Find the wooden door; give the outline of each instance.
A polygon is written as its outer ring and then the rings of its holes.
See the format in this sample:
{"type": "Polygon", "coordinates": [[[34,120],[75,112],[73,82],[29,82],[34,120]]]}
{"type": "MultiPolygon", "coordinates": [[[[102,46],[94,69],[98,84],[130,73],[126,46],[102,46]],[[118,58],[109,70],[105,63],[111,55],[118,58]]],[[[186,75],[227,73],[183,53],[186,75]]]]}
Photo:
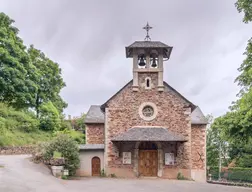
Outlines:
{"type": "Polygon", "coordinates": [[[92,160],[92,176],[100,176],[100,172],[101,168],[100,163],[100,158],[98,157],[93,157],[92,160]]]}
{"type": "Polygon", "coordinates": [[[157,150],[139,150],[139,175],[142,176],[157,176],[158,164],[158,159],[157,150]]]}

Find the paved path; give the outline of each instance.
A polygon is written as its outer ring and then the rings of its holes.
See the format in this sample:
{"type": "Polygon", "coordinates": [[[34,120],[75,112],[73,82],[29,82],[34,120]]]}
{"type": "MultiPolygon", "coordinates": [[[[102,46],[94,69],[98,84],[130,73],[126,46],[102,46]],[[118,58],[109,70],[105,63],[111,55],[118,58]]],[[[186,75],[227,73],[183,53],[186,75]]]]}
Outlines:
{"type": "Polygon", "coordinates": [[[41,165],[37,165],[29,161],[27,156],[20,155],[16,156],[0,156],[0,192],[83,192],[133,192],[202,192],[245,192],[252,191],[252,189],[217,185],[187,181],[183,181],[156,179],[117,179],[95,178],[87,178],[80,180],[65,181],[53,177],[48,169],[41,165]],[[1,167],[2,164],[5,167],[1,167]]]}

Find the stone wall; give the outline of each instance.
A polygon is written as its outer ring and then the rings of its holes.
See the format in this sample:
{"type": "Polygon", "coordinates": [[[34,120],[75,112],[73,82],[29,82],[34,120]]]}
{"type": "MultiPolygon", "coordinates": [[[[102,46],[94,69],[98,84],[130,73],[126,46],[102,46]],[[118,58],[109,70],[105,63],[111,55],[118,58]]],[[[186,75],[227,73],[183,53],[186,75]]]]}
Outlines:
{"type": "Polygon", "coordinates": [[[104,144],[104,124],[86,124],[86,144],[104,144]]]}
{"type": "Polygon", "coordinates": [[[192,139],[192,169],[205,169],[206,157],[206,125],[192,125],[192,131],[191,135],[192,139]]]}
{"type": "Polygon", "coordinates": [[[191,168],[191,121],[190,117],[191,111],[189,104],[170,88],[166,86],[163,92],[158,92],[157,85],[157,73],[139,73],[139,91],[133,93],[132,87],[132,83],[127,86],[108,102],[108,108],[106,108],[106,130],[105,137],[106,135],[105,156],[106,154],[105,160],[107,167],[125,167],[114,163],[117,162],[119,155],[119,150],[115,147],[111,141],[113,137],[125,131],[134,126],[158,126],[167,127],[170,131],[178,133],[184,136],[188,141],[182,145],[181,144],[180,151],[184,157],[183,162],[179,165],[184,168],[191,168]],[[139,107],[144,102],[151,102],[156,105],[158,110],[156,118],[151,121],[144,121],[139,115],[139,107]],[[146,76],[151,77],[152,89],[145,89],[144,84],[146,76]]]}
{"type": "Polygon", "coordinates": [[[34,147],[30,146],[9,146],[7,147],[0,147],[0,155],[12,155],[27,154],[33,154],[34,152],[34,147]]]}

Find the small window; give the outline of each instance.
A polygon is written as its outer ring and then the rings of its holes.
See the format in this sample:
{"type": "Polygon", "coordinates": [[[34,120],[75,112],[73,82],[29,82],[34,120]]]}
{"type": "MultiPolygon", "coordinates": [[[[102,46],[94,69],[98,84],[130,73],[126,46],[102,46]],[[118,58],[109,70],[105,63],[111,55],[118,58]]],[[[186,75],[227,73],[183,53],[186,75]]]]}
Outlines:
{"type": "Polygon", "coordinates": [[[149,81],[151,80],[147,79],[146,83],[146,87],[149,88],[150,86],[150,82],[149,81]]]}
{"type": "Polygon", "coordinates": [[[151,89],[151,78],[149,77],[148,76],[145,80],[145,88],[147,89],[151,89]]]}

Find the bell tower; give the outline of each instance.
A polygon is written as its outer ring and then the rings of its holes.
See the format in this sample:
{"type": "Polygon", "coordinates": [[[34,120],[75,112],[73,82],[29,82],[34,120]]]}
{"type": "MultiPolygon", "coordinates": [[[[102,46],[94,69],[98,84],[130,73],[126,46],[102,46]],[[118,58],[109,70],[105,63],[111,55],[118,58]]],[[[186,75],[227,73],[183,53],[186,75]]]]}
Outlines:
{"type": "MultiPolygon", "coordinates": [[[[136,41],[132,44],[127,47],[126,48],[126,57],[129,58],[133,58],[133,91],[138,91],[139,89],[139,74],[142,73],[156,73],[158,77],[158,81],[157,85],[158,91],[162,92],[164,90],[163,79],[163,62],[169,60],[172,49],[173,48],[159,41],[151,41],[151,39],[149,35],[149,30],[153,28],[151,27],[150,27],[148,23],[147,24],[143,29],[145,29],[147,33],[146,37],[145,37],[144,41],[136,41]]],[[[148,76],[146,79],[146,85],[148,89],[151,80],[148,76]]]]}

